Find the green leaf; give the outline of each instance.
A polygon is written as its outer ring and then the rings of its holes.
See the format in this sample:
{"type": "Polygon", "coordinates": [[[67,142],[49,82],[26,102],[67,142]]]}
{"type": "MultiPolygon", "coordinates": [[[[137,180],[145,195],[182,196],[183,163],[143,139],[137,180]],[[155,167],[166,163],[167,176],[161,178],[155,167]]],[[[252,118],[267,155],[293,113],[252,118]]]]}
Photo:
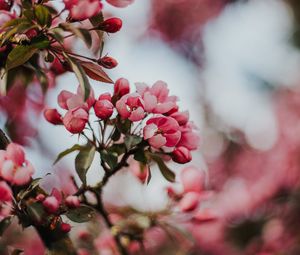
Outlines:
{"type": "Polygon", "coordinates": [[[119,155],[121,155],[125,153],[126,149],[125,145],[123,143],[121,144],[114,144],[107,149],[108,151],[108,153],[115,153],[119,155]]]}
{"type": "Polygon", "coordinates": [[[161,172],[165,179],[169,181],[170,182],[175,182],[175,175],[168,167],[162,159],[161,157],[153,153],[148,153],[146,154],[150,156],[150,158],[156,162],[161,172]]]}
{"type": "Polygon", "coordinates": [[[76,171],[79,177],[84,184],[86,184],[86,176],[87,172],[91,165],[93,161],[96,149],[94,146],[87,146],[80,150],[80,151],[76,157],[75,160],[75,165],[76,171]]]}
{"type": "Polygon", "coordinates": [[[62,53],[70,65],[76,76],[79,82],[81,87],[84,92],[84,99],[86,100],[89,96],[91,87],[88,79],[84,70],[80,64],[79,62],[69,56],[64,52],[62,53]]]}
{"type": "Polygon", "coordinates": [[[92,208],[85,206],[80,206],[79,208],[71,209],[66,213],[66,215],[69,219],[73,221],[73,222],[82,223],[89,221],[95,216],[95,212],[92,208]]]}
{"type": "Polygon", "coordinates": [[[0,236],[2,236],[5,231],[10,225],[12,221],[12,217],[10,216],[9,216],[5,218],[0,221],[0,236]]]}
{"type": "Polygon", "coordinates": [[[120,118],[118,118],[118,120],[116,124],[117,127],[122,134],[126,134],[130,131],[132,122],[129,119],[123,120],[120,118]]]}
{"type": "Polygon", "coordinates": [[[139,150],[134,154],[134,159],[144,164],[147,164],[148,161],[144,151],[143,149],[139,150]]]}
{"type": "Polygon", "coordinates": [[[13,37],[15,34],[20,33],[24,33],[30,29],[36,27],[36,26],[27,21],[23,23],[21,23],[13,27],[6,32],[5,33],[1,41],[2,41],[1,44],[2,45],[9,39],[13,37]]]}
{"type": "Polygon", "coordinates": [[[31,45],[39,49],[44,49],[49,47],[50,46],[50,42],[48,38],[49,37],[47,37],[43,35],[36,37],[31,41],[31,45]]]}
{"type": "Polygon", "coordinates": [[[13,19],[8,21],[5,23],[4,24],[1,28],[2,29],[10,27],[14,27],[20,24],[22,24],[27,22],[29,21],[25,18],[16,18],[18,19],[13,19]]]}
{"type": "Polygon", "coordinates": [[[59,154],[57,158],[56,159],[53,164],[55,164],[61,159],[65,156],[77,150],[80,150],[84,148],[84,147],[78,144],[76,144],[71,147],[72,148],[67,149],[64,151],[60,153],[59,154]]]}
{"type": "Polygon", "coordinates": [[[136,146],[137,145],[143,141],[142,137],[135,135],[127,135],[124,140],[124,142],[128,151],[132,148],[136,146]]]}
{"type": "Polygon", "coordinates": [[[114,169],[118,162],[118,154],[115,152],[108,152],[105,150],[104,150],[100,152],[101,156],[101,158],[104,162],[108,164],[108,166],[112,169],[114,169]]]}
{"type": "Polygon", "coordinates": [[[32,181],[29,187],[24,190],[21,190],[18,194],[18,196],[17,194],[19,200],[21,200],[25,198],[27,196],[38,187],[39,187],[39,183],[41,179],[42,178],[38,178],[33,180],[32,181]]]}
{"type": "Polygon", "coordinates": [[[44,206],[40,203],[33,203],[27,206],[27,211],[32,220],[36,222],[42,222],[43,218],[45,214],[44,206]]]}
{"type": "Polygon", "coordinates": [[[71,32],[79,38],[83,40],[83,41],[89,49],[90,48],[92,44],[92,38],[90,33],[89,30],[81,28],[78,28],[74,26],[70,23],[63,23],[59,24],[59,28],[60,26],[63,30],[71,32]]]}
{"type": "Polygon", "coordinates": [[[49,9],[42,5],[39,5],[35,6],[35,15],[37,19],[38,24],[42,26],[46,26],[50,27],[52,19],[50,14],[49,9]]]}
{"type": "Polygon", "coordinates": [[[7,71],[11,69],[21,65],[28,61],[38,50],[37,48],[31,45],[27,46],[23,45],[17,45],[8,55],[6,65],[6,69],[7,71]]]}

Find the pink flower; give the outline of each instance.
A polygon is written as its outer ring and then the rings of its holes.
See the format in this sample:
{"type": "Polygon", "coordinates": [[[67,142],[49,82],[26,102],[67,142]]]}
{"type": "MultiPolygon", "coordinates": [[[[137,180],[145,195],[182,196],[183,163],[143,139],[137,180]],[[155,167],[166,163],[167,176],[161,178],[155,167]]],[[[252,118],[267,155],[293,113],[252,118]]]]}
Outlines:
{"type": "Polygon", "coordinates": [[[119,18],[114,17],[106,20],[100,24],[99,29],[109,33],[115,33],[119,31],[121,29],[122,25],[122,20],[119,18]]]}
{"type": "Polygon", "coordinates": [[[144,139],[148,141],[151,146],[155,148],[160,148],[163,146],[171,147],[175,146],[178,142],[180,138],[181,135],[179,129],[179,125],[176,120],[170,117],[160,116],[162,117],[154,117],[150,119],[146,122],[146,126],[144,128],[143,133],[144,139]]]}
{"type": "Polygon", "coordinates": [[[67,112],[63,119],[63,123],[66,129],[70,132],[74,134],[82,132],[85,127],[87,122],[88,122],[88,113],[82,108],[79,107],[72,109],[67,112]]]}
{"type": "Polygon", "coordinates": [[[65,201],[67,206],[73,208],[79,207],[80,205],[80,201],[78,197],[76,196],[68,196],[65,201]]]}
{"type": "Polygon", "coordinates": [[[108,3],[116,7],[122,8],[126,7],[134,2],[134,0],[106,0],[108,3]]]}
{"type": "Polygon", "coordinates": [[[192,159],[192,157],[190,152],[191,151],[186,148],[181,146],[181,147],[174,148],[176,149],[172,152],[172,157],[173,161],[178,162],[176,163],[184,164],[190,162],[192,159]]]}
{"type": "Polygon", "coordinates": [[[0,176],[5,180],[13,184],[18,185],[23,185],[29,182],[31,177],[34,172],[34,170],[30,162],[25,159],[25,155],[23,149],[20,145],[14,143],[10,143],[7,147],[6,151],[0,151],[0,176]]]}
{"type": "Polygon", "coordinates": [[[218,215],[215,212],[208,208],[205,208],[198,211],[193,215],[193,219],[198,222],[200,223],[202,222],[213,221],[218,219],[218,215]]]}
{"type": "Polygon", "coordinates": [[[101,94],[98,99],[99,100],[107,100],[111,102],[112,98],[110,93],[103,93],[105,94],[101,94]]]}
{"type": "Polygon", "coordinates": [[[195,192],[187,192],[180,201],[179,204],[179,208],[180,206],[181,211],[186,212],[194,210],[198,206],[199,200],[199,194],[195,192]]]}
{"type": "Polygon", "coordinates": [[[45,109],[44,114],[45,119],[52,124],[57,125],[63,124],[62,123],[62,117],[56,109],[45,109]]]}
{"type": "Polygon", "coordinates": [[[134,94],[130,94],[124,95],[118,102],[117,100],[116,107],[118,112],[123,119],[128,119],[132,121],[138,121],[142,120],[145,116],[144,105],[144,103],[142,99],[139,94],[135,93],[134,94]]]}
{"type": "Polygon", "coordinates": [[[10,202],[12,199],[12,194],[13,196],[11,189],[7,184],[6,182],[2,181],[0,181],[0,203],[3,202],[10,202]]]}
{"type": "Polygon", "coordinates": [[[102,3],[98,0],[64,0],[65,6],[69,11],[69,16],[72,21],[81,21],[92,17],[98,14],[102,9],[102,3]]]}
{"type": "Polygon", "coordinates": [[[187,167],[182,170],[180,177],[184,190],[184,192],[197,192],[199,193],[203,191],[204,181],[204,173],[200,170],[195,167],[187,167]]]}
{"type": "Polygon", "coordinates": [[[104,99],[100,100],[97,100],[94,106],[94,110],[97,117],[101,119],[108,119],[112,115],[114,108],[113,104],[108,100],[104,99]]]}
{"type": "Polygon", "coordinates": [[[86,110],[87,111],[92,107],[95,102],[94,92],[91,88],[90,94],[85,103],[84,98],[84,94],[80,86],[79,86],[76,94],[73,93],[65,90],[61,91],[59,95],[58,96],[58,104],[59,104],[61,108],[68,110],[74,109],[75,108],[80,107],[86,110]]]}
{"type": "Polygon", "coordinates": [[[52,196],[47,197],[43,202],[43,205],[48,212],[51,213],[56,213],[59,207],[59,202],[56,197],[52,196]]]}
{"type": "Polygon", "coordinates": [[[181,138],[177,146],[181,146],[185,147],[190,150],[195,150],[198,148],[199,142],[199,137],[197,133],[195,132],[194,127],[191,123],[186,124],[188,125],[183,126],[180,128],[181,134],[181,138]]]}
{"type": "Polygon", "coordinates": [[[177,97],[173,96],[169,96],[169,91],[167,87],[167,84],[162,81],[157,81],[152,87],[148,87],[145,83],[140,83],[136,84],[137,89],[137,93],[141,95],[145,103],[145,110],[150,113],[157,113],[164,114],[172,110],[172,109],[177,107],[176,103],[177,99],[177,97]]]}
{"type": "Polygon", "coordinates": [[[115,83],[114,88],[114,95],[119,96],[117,97],[121,97],[129,93],[130,89],[129,81],[128,80],[124,78],[122,78],[118,79],[115,83]]]}

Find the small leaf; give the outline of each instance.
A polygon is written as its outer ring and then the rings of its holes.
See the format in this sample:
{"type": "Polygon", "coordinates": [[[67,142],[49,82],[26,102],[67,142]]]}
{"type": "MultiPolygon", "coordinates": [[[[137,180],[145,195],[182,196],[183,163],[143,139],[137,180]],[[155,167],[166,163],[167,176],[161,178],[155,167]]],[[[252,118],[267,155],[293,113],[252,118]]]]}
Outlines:
{"type": "Polygon", "coordinates": [[[20,33],[24,33],[30,29],[35,27],[37,26],[33,25],[27,21],[28,22],[21,23],[7,30],[4,35],[1,41],[1,45],[3,45],[7,40],[12,38],[15,34],[20,33]]]}
{"type": "Polygon", "coordinates": [[[113,133],[111,137],[112,140],[114,141],[118,141],[120,139],[121,135],[121,134],[118,128],[116,128],[113,133]]]}
{"type": "Polygon", "coordinates": [[[31,40],[31,45],[39,49],[44,49],[49,47],[50,46],[50,42],[48,38],[49,37],[47,37],[43,35],[41,36],[40,36],[33,38],[32,42],[31,40]]]}
{"type": "Polygon", "coordinates": [[[9,53],[7,58],[6,67],[7,71],[11,69],[21,65],[28,61],[38,50],[38,49],[31,45],[30,46],[18,45],[9,53]]]}
{"type": "Polygon", "coordinates": [[[161,157],[155,154],[151,153],[148,153],[146,154],[150,156],[150,158],[156,162],[161,172],[165,179],[169,181],[170,182],[175,182],[175,175],[168,167],[162,159],[161,157]]]}
{"type": "Polygon", "coordinates": [[[73,221],[73,222],[82,223],[89,221],[95,216],[95,212],[92,208],[85,206],[80,206],[79,208],[71,209],[66,213],[66,215],[69,219],[73,221]]]}
{"type": "Polygon", "coordinates": [[[51,20],[51,15],[49,11],[45,6],[41,5],[37,5],[36,7],[35,5],[35,15],[37,19],[39,25],[44,26],[48,26],[48,28],[51,24],[52,18],[51,20]]]}
{"type": "Polygon", "coordinates": [[[14,27],[25,22],[27,22],[29,21],[25,18],[16,18],[18,19],[13,19],[6,22],[6,24],[5,22],[3,26],[1,26],[1,30],[2,29],[10,27],[14,27]]]}
{"type": "Polygon", "coordinates": [[[12,217],[10,216],[9,216],[5,218],[0,221],[0,236],[2,236],[5,231],[10,225],[12,221],[12,217]]]}
{"type": "Polygon", "coordinates": [[[123,120],[120,118],[118,118],[118,122],[117,120],[116,125],[119,130],[122,134],[126,134],[130,131],[132,122],[129,119],[123,120]]]}
{"type": "Polygon", "coordinates": [[[124,142],[128,151],[132,148],[136,146],[137,145],[143,141],[142,137],[135,135],[127,135],[124,140],[124,142]]]}
{"type": "MultiPolygon", "coordinates": [[[[96,45],[94,52],[96,53],[100,51],[100,56],[102,55],[103,45],[104,45],[103,40],[103,31],[97,30],[95,31],[100,41],[100,43],[96,45]]],[[[89,19],[94,28],[98,26],[104,21],[104,17],[102,12],[100,12],[100,13],[94,16],[89,19]]]]}
{"type": "Polygon", "coordinates": [[[80,151],[76,157],[75,160],[75,165],[76,171],[79,177],[84,184],[86,184],[86,176],[87,172],[91,165],[93,161],[96,149],[94,146],[87,146],[80,150],[80,151]]]}
{"type": "Polygon", "coordinates": [[[104,162],[108,164],[108,166],[112,169],[114,169],[118,162],[118,154],[115,152],[108,152],[104,150],[100,152],[101,156],[101,158],[104,162]]]}
{"type": "Polygon", "coordinates": [[[57,158],[56,159],[53,164],[55,164],[61,159],[65,156],[77,150],[80,150],[84,147],[78,144],[75,144],[75,145],[68,149],[67,149],[64,151],[60,153],[59,154],[57,158]]]}
{"type": "Polygon", "coordinates": [[[110,77],[106,74],[100,66],[94,63],[85,61],[78,60],[82,67],[85,71],[86,73],[91,79],[99,81],[106,83],[113,83],[113,82],[110,77]]]}
{"type": "Polygon", "coordinates": [[[76,76],[82,89],[83,92],[84,90],[84,97],[85,101],[89,96],[91,87],[90,84],[83,67],[79,62],[69,56],[64,52],[62,53],[70,65],[76,76]]]}
{"type": "Polygon", "coordinates": [[[41,178],[39,178],[32,180],[32,181],[29,187],[24,190],[21,190],[18,194],[18,196],[17,194],[19,200],[21,200],[23,199],[27,196],[39,186],[39,181],[40,183],[41,178]]]}

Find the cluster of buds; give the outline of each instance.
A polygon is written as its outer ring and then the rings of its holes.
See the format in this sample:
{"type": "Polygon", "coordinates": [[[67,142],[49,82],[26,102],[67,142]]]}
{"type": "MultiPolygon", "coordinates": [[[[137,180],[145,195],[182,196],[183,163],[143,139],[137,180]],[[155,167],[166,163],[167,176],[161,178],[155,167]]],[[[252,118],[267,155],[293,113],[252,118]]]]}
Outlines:
{"type": "Polygon", "coordinates": [[[62,91],[58,97],[58,103],[62,109],[68,110],[64,116],[60,115],[56,109],[46,109],[44,113],[45,118],[52,124],[63,124],[68,131],[74,134],[83,132],[88,122],[91,108],[93,108],[95,114],[101,121],[105,121],[111,118],[130,122],[132,126],[140,127],[140,129],[135,128],[135,131],[131,134],[139,136],[148,143],[152,150],[157,151],[161,150],[172,157],[175,162],[183,164],[192,160],[191,151],[197,149],[199,139],[194,126],[189,120],[189,115],[187,111],[181,113],[177,104],[177,97],[173,96],[169,96],[169,91],[165,82],[158,81],[151,87],[142,83],[136,84],[136,91],[130,94],[130,86],[128,80],[121,78],[115,82],[113,96],[109,93],[102,94],[96,100],[92,89],[88,98],[85,102],[80,86],[76,94],[66,91],[62,91]]]}
{"type": "MultiPolygon", "coordinates": [[[[63,194],[56,189],[54,188],[49,196],[41,193],[36,196],[34,200],[38,203],[41,203],[44,209],[47,214],[47,218],[54,216],[54,217],[59,216],[65,212],[69,211],[68,210],[80,207],[80,201],[78,197],[73,195],[67,196],[63,196],[63,194]]],[[[63,233],[67,233],[71,230],[71,226],[67,223],[61,222],[59,222],[58,226],[63,233]]]]}

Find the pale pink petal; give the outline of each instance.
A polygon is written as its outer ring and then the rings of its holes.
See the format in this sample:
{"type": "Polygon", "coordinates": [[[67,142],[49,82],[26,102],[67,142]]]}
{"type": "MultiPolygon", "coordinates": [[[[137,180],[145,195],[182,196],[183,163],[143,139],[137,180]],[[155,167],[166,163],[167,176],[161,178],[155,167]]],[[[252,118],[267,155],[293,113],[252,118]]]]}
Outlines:
{"type": "Polygon", "coordinates": [[[121,98],[118,102],[117,100],[116,107],[116,108],[121,117],[125,119],[129,117],[130,115],[130,113],[125,102],[125,99],[121,98]]]}
{"type": "Polygon", "coordinates": [[[74,96],[74,94],[68,91],[64,90],[63,91],[62,90],[58,96],[58,103],[61,108],[68,110],[67,101],[67,100],[73,96],[74,96]]]}
{"type": "Polygon", "coordinates": [[[157,81],[152,87],[150,90],[151,93],[156,96],[159,102],[165,102],[166,98],[167,99],[169,91],[165,82],[161,81],[157,81]]]}
{"type": "Polygon", "coordinates": [[[153,147],[158,149],[159,148],[160,148],[166,144],[166,139],[163,135],[159,134],[157,135],[156,135],[152,137],[148,140],[150,145],[153,147]]]}
{"type": "Polygon", "coordinates": [[[147,84],[145,83],[135,83],[137,93],[141,95],[142,96],[143,96],[145,92],[149,90],[149,88],[147,84]]]}
{"type": "Polygon", "coordinates": [[[31,174],[26,167],[19,167],[16,171],[14,176],[12,182],[17,185],[23,185],[29,182],[31,177],[31,174]]]}
{"type": "Polygon", "coordinates": [[[195,167],[190,166],[192,167],[187,167],[182,170],[180,177],[184,190],[184,192],[191,192],[191,191],[200,193],[201,192],[202,192],[204,188],[204,184],[205,178],[204,172],[195,167]]]}
{"type": "Polygon", "coordinates": [[[166,113],[173,109],[176,105],[175,103],[171,102],[164,102],[166,103],[162,103],[156,104],[158,105],[154,108],[153,112],[155,113],[159,113],[161,114],[166,113]]]}
{"type": "Polygon", "coordinates": [[[155,107],[156,107],[157,103],[157,99],[153,94],[152,96],[149,92],[145,92],[144,96],[143,97],[144,102],[145,106],[145,111],[150,112],[148,113],[152,112],[155,107]]]}
{"type": "Polygon", "coordinates": [[[4,161],[4,162],[2,166],[1,173],[2,178],[8,181],[12,181],[13,180],[14,172],[15,165],[14,165],[13,161],[9,160],[8,160],[4,161]]]}
{"type": "Polygon", "coordinates": [[[146,140],[150,138],[155,135],[155,134],[158,129],[156,125],[152,123],[153,124],[146,125],[143,130],[143,136],[145,140],[146,138],[146,140]]]}
{"type": "Polygon", "coordinates": [[[138,108],[132,111],[130,115],[129,120],[134,121],[138,121],[142,120],[145,116],[145,113],[143,108],[142,107],[138,107],[138,108]]]}

